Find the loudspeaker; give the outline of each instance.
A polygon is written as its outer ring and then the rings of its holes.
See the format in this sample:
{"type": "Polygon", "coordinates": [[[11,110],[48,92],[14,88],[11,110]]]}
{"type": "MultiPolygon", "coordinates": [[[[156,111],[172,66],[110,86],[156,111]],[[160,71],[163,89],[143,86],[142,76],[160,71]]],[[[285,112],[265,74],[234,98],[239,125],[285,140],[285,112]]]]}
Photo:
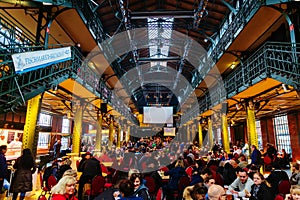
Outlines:
{"type": "Polygon", "coordinates": [[[101,107],[100,110],[101,108],[101,113],[107,113],[107,103],[101,103],[101,107]]]}
{"type": "Polygon", "coordinates": [[[227,114],[228,112],[228,103],[226,102],[224,103],[222,103],[221,112],[227,114]]]}

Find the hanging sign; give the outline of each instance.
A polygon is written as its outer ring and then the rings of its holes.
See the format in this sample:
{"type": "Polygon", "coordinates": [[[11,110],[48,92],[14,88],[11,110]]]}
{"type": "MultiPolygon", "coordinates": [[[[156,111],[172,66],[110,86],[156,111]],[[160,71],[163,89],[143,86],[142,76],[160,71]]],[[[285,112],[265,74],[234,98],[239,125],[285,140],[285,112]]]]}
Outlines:
{"type": "Polygon", "coordinates": [[[44,50],[35,51],[22,53],[13,54],[12,57],[15,69],[15,72],[18,74],[23,73],[47,66],[60,62],[66,61],[71,59],[71,47],[66,47],[62,48],[59,48],[44,50]]]}

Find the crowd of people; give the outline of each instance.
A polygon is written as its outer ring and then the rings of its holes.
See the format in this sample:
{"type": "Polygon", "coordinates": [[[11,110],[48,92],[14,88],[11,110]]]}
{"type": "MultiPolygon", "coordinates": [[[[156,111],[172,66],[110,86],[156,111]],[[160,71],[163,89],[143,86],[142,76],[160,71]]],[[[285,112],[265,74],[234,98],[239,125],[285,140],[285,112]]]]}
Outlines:
{"type": "MultiPolygon", "coordinates": [[[[224,198],[257,200],[300,199],[300,168],[298,162],[291,165],[292,175],[289,177],[285,170],[281,170],[287,165],[282,160],[284,155],[279,155],[275,147],[269,143],[264,152],[259,150],[253,145],[244,144],[239,146],[233,145],[230,152],[225,152],[220,145],[216,142],[212,148],[199,148],[197,143],[193,144],[175,141],[162,141],[162,138],[148,139],[142,138],[136,142],[123,143],[121,148],[112,147],[111,149],[104,147],[101,153],[96,152],[94,156],[91,152],[84,152],[81,160],[76,163],[76,169],[72,169],[70,159],[66,156],[60,157],[57,151],[51,165],[43,170],[43,179],[46,183],[48,178],[51,174],[58,182],[51,190],[52,200],[82,200],[85,195],[85,184],[90,184],[95,177],[104,177],[105,183],[111,183],[108,187],[103,187],[100,193],[94,196],[95,200],[108,199],[131,199],[135,200],[172,199],[200,200],[205,199],[226,199],[224,198]],[[270,157],[271,162],[265,165],[264,157],[270,157]],[[77,172],[81,172],[81,177],[77,178],[77,172]],[[113,163],[109,166],[104,166],[107,162],[113,163]],[[261,174],[262,170],[268,174],[261,174]]],[[[32,175],[35,171],[35,163],[29,149],[24,149],[21,156],[14,163],[15,175],[11,182],[9,192],[13,194],[13,200],[17,199],[18,193],[20,193],[20,199],[24,199],[25,192],[32,190],[32,175]]],[[[7,168],[5,158],[6,146],[0,146],[0,184],[3,185],[7,168]]]]}

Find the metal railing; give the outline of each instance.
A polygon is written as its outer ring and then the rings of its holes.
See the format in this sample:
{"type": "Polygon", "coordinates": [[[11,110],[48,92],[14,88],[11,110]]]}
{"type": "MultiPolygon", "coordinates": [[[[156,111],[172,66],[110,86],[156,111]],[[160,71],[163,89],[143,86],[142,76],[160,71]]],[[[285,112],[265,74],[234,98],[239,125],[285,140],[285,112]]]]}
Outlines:
{"type": "Polygon", "coordinates": [[[14,51],[23,52],[27,51],[27,48],[32,47],[35,41],[35,37],[19,29],[17,25],[13,23],[8,21],[0,14],[0,53],[14,53],[14,51]]]}
{"type": "MultiPolygon", "coordinates": [[[[3,112],[9,111],[12,108],[20,105],[24,105],[26,101],[58,84],[71,77],[73,77],[77,70],[81,65],[80,55],[75,50],[75,48],[72,48],[72,59],[55,64],[51,64],[48,66],[24,73],[20,74],[16,74],[14,70],[13,63],[10,56],[10,58],[1,63],[1,66],[5,65],[9,68],[7,74],[0,78],[0,110],[3,112]]],[[[32,47],[31,51],[36,48],[36,49],[40,49],[43,47],[32,47]]],[[[8,55],[3,55],[3,53],[0,57],[4,56],[8,57],[8,55]]],[[[4,74],[2,70],[1,74],[4,74]]]]}
{"type": "Polygon", "coordinates": [[[268,77],[292,86],[299,91],[300,87],[300,65],[299,61],[300,57],[300,44],[296,44],[296,48],[290,43],[283,43],[267,42],[260,48],[240,66],[227,76],[223,81],[225,87],[220,87],[218,84],[207,91],[203,96],[199,98],[197,103],[199,107],[199,110],[190,109],[187,113],[185,117],[180,120],[183,124],[196,117],[198,113],[202,113],[221,103],[226,99],[230,98],[239,93],[245,90],[249,87],[268,77]]]}

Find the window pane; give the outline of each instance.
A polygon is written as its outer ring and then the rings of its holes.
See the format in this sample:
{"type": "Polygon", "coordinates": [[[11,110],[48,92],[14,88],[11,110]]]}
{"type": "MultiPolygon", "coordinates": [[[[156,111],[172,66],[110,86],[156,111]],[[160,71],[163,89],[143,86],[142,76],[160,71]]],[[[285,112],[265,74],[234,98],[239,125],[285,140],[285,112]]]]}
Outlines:
{"type": "Polygon", "coordinates": [[[51,126],[52,120],[52,116],[47,114],[41,113],[40,112],[39,119],[39,125],[44,126],[51,126]]]}
{"type": "Polygon", "coordinates": [[[276,139],[276,145],[278,149],[278,151],[281,151],[283,149],[285,149],[287,153],[291,154],[292,150],[291,149],[291,145],[289,131],[287,115],[283,115],[285,116],[280,116],[273,118],[274,130],[275,135],[276,139]]]}
{"type": "Polygon", "coordinates": [[[263,147],[262,140],[261,125],[259,120],[257,120],[256,123],[256,131],[258,136],[257,140],[258,138],[258,149],[262,149],[263,147]]]}
{"type": "Polygon", "coordinates": [[[63,118],[62,127],[62,133],[70,133],[70,120],[66,118],[63,118]]]}

